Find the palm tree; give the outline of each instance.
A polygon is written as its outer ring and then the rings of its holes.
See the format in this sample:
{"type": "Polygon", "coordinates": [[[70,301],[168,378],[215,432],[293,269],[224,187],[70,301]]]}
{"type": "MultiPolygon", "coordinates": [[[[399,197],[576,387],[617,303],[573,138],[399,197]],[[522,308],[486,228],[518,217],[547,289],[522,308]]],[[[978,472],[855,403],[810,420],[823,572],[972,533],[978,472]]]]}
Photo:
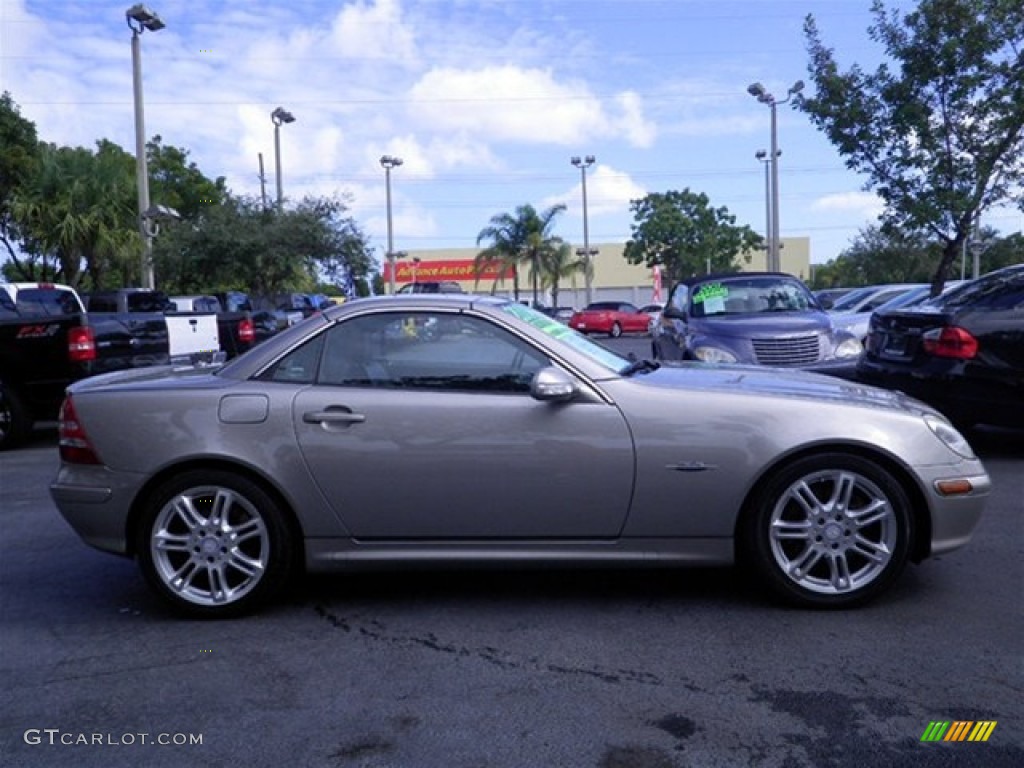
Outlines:
{"type": "Polygon", "coordinates": [[[578,256],[574,257],[573,251],[569,243],[561,242],[543,256],[541,265],[542,275],[542,288],[551,288],[552,306],[556,308],[560,305],[558,299],[560,282],[565,278],[574,278],[576,274],[585,274],[589,265],[585,257],[578,256]]]}
{"type": "MultiPolygon", "coordinates": [[[[488,226],[481,230],[477,238],[478,247],[483,241],[490,241],[490,245],[478,254],[475,260],[478,275],[485,266],[495,265],[501,267],[501,275],[510,266],[513,270],[515,300],[519,302],[519,266],[524,263],[529,264],[533,288],[533,303],[538,304],[538,294],[542,271],[542,259],[552,250],[557,248],[562,243],[561,239],[550,234],[555,217],[566,210],[564,203],[552,206],[539,213],[532,205],[526,204],[516,208],[515,214],[504,213],[493,216],[488,226]]],[[[492,287],[492,293],[498,282],[498,277],[492,287]]]]}
{"type": "Polygon", "coordinates": [[[136,250],[139,241],[134,229],[135,196],[132,158],[110,142],[100,141],[96,153],[87,149],[47,145],[42,149],[40,164],[34,177],[20,190],[14,202],[13,214],[25,233],[31,250],[45,257],[52,254],[56,262],[56,279],[77,286],[83,278],[83,264],[94,288],[101,285],[104,274],[116,268],[136,250]]]}

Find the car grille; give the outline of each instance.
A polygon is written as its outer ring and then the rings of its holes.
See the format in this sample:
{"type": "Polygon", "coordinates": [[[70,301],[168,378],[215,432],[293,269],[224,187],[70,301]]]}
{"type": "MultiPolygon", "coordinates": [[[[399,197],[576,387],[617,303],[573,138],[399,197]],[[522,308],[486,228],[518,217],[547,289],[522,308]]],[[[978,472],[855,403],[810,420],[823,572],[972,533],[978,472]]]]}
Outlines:
{"type": "Polygon", "coordinates": [[[775,339],[756,339],[752,341],[758,363],[762,365],[783,367],[788,366],[797,366],[816,362],[821,358],[819,335],[803,336],[775,339]]]}

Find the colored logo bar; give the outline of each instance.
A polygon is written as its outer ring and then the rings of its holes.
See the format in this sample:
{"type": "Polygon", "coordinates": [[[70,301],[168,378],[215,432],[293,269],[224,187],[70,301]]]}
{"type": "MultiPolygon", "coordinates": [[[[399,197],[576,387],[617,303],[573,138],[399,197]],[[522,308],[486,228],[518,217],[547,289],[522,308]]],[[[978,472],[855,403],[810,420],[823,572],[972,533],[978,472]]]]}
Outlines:
{"type": "Polygon", "coordinates": [[[979,742],[988,741],[998,721],[931,721],[921,737],[921,742],[956,741],[974,741],[979,742]]]}

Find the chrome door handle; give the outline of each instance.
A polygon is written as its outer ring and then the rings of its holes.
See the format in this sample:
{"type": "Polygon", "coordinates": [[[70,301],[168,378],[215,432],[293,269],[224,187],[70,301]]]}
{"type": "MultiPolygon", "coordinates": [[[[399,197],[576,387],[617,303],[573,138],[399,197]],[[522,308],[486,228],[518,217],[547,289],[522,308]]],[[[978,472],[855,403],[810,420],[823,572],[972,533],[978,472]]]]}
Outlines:
{"type": "Polygon", "coordinates": [[[322,411],[307,412],[303,414],[303,422],[311,424],[336,424],[345,425],[365,422],[365,414],[354,413],[347,409],[343,410],[339,409],[329,409],[322,411]]]}

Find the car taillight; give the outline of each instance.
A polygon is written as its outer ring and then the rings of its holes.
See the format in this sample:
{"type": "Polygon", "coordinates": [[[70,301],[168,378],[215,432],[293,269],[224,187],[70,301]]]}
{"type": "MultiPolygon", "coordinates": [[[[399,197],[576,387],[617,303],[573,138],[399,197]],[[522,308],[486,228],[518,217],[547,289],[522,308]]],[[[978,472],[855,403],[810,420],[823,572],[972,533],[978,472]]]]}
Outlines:
{"type": "Polygon", "coordinates": [[[68,395],[62,403],[59,416],[59,454],[62,461],[72,464],[87,464],[98,465],[102,463],[78,419],[71,395],[68,395]]]}
{"type": "Polygon", "coordinates": [[[933,356],[960,359],[971,359],[976,356],[978,349],[978,342],[967,330],[954,326],[947,326],[940,329],[934,329],[922,334],[922,345],[925,352],[933,356]]]}
{"type": "Polygon", "coordinates": [[[255,327],[253,321],[249,318],[245,318],[241,320],[238,329],[239,340],[243,343],[250,344],[255,341],[255,327]]]}
{"type": "Polygon", "coordinates": [[[71,362],[83,362],[95,360],[97,355],[95,336],[92,328],[88,326],[78,326],[70,329],[68,337],[68,357],[71,362]]]}

